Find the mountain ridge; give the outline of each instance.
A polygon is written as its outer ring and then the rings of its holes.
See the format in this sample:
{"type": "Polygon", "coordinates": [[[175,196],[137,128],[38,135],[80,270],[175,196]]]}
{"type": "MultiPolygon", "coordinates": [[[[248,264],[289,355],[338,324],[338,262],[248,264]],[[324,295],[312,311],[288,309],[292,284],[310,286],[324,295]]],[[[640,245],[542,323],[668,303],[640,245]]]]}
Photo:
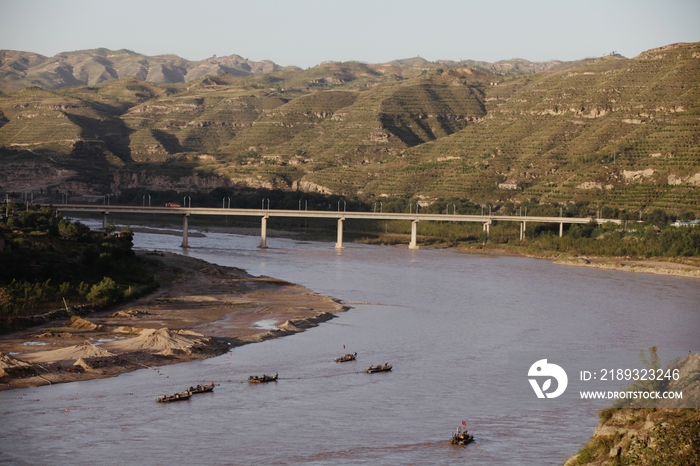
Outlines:
{"type": "Polygon", "coordinates": [[[235,54],[223,57],[213,56],[204,60],[192,61],[171,54],[152,56],[147,56],[126,49],[114,50],[99,48],[87,50],[64,52],[48,57],[30,52],[0,50],[0,92],[6,93],[13,92],[25,87],[34,86],[55,90],[67,87],[86,85],[95,86],[115,79],[134,77],[146,82],[171,84],[192,81],[208,75],[225,74],[244,76],[281,69],[278,65],[268,60],[252,61],[235,54]]]}
{"type": "MultiPolygon", "coordinates": [[[[111,80],[132,77],[148,82],[170,84],[188,82],[210,75],[228,74],[238,76],[275,71],[284,68],[297,68],[293,66],[282,67],[269,60],[252,61],[235,54],[222,57],[213,56],[202,60],[188,60],[173,54],[149,56],[126,49],[112,50],[104,48],[96,48],[76,51],[62,52],[50,57],[28,51],[0,50],[0,93],[11,93],[25,87],[36,86],[54,90],[68,87],[86,85],[99,85],[111,80]]],[[[458,61],[440,60],[432,62],[420,57],[414,57],[369,65],[380,69],[388,67],[429,69],[444,66],[449,68],[472,67],[502,75],[514,75],[539,72],[562,66],[572,66],[579,61],[569,62],[551,60],[544,62],[533,62],[519,58],[494,62],[467,60],[458,61]]]]}
{"type": "Polygon", "coordinates": [[[1,189],[20,189],[17,178],[28,176],[21,163],[46,164],[45,173],[55,173],[55,182],[22,180],[25,186],[79,194],[121,191],[124,182],[132,189],[186,189],[188,179],[192,190],[248,186],[329,193],[366,199],[393,198],[425,204],[462,199],[482,204],[537,202],[553,204],[579,202],[643,211],[656,208],[678,211],[700,211],[700,43],[661,46],[630,59],[615,54],[573,62],[551,62],[544,71],[531,72],[527,61],[516,71],[496,72],[477,66],[406,59],[379,65],[356,62],[327,62],[305,70],[290,67],[244,75],[212,74],[182,83],[160,84],[129,78],[106,81],[99,86],[81,86],[52,90],[30,87],[0,97],[0,161],[6,169],[0,180],[1,189]]]}

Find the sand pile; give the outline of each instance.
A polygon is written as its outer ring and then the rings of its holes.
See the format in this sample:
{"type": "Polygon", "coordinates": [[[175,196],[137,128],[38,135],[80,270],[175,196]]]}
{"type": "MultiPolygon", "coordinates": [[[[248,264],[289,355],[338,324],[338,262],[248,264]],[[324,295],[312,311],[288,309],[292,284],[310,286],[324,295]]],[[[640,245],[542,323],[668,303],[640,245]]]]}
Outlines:
{"type": "Polygon", "coordinates": [[[179,350],[188,352],[192,346],[206,344],[209,339],[200,337],[182,332],[173,332],[166,328],[159,329],[145,329],[141,331],[140,335],[134,338],[123,340],[108,342],[103,345],[106,349],[118,352],[132,352],[141,351],[153,353],[160,353],[167,354],[169,350],[175,352],[179,350]]]}
{"type": "Polygon", "coordinates": [[[134,327],[130,326],[119,326],[112,329],[113,334],[114,333],[122,333],[126,334],[139,333],[144,330],[143,329],[143,328],[134,327]]]}
{"type": "Polygon", "coordinates": [[[294,332],[299,332],[316,326],[320,323],[327,321],[335,317],[335,315],[328,312],[323,312],[315,316],[306,318],[300,317],[293,320],[288,320],[278,326],[279,329],[294,332]]]}
{"type": "Polygon", "coordinates": [[[79,358],[73,365],[73,366],[83,368],[81,369],[87,370],[91,370],[92,368],[83,358],[79,358]]]}
{"type": "Polygon", "coordinates": [[[13,372],[14,369],[27,368],[28,366],[26,363],[6,354],[0,353],[0,378],[13,372]]]}
{"type": "Polygon", "coordinates": [[[73,360],[77,360],[81,358],[111,357],[115,355],[101,348],[92,345],[88,343],[83,344],[71,346],[64,348],[48,351],[29,353],[18,355],[21,360],[32,362],[51,362],[73,360]]]}
{"type": "Polygon", "coordinates": [[[93,323],[89,321],[78,316],[73,316],[70,320],[66,325],[66,327],[82,330],[96,330],[102,327],[93,323]]]}

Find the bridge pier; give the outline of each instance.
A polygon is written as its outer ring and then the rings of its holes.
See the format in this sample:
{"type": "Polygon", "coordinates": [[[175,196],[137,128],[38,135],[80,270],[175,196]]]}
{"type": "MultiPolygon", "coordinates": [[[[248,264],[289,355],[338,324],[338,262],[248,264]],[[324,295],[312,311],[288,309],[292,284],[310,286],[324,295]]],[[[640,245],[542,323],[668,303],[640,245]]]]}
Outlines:
{"type": "Polygon", "coordinates": [[[564,223],[562,222],[560,222],[559,229],[559,237],[562,237],[563,235],[563,227],[564,223]]]}
{"type": "Polygon", "coordinates": [[[491,222],[490,221],[483,224],[483,231],[487,232],[486,233],[487,241],[490,237],[490,226],[491,222]]]}
{"type": "Polygon", "coordinates": [[[521,241],[524,240],[526,228],[526,223],[527,222],[523,221],[520,226],[520,239],[521,241]]]}
{"type": "Polygon", "coordinates": [[[266,215],[262,217],[261,224],[261,241],[259,247],[265,249],[263,248],[267,248],[266,242],[267,234],[266,229],[267,231],[267,220],[269,216],[270,215],[266,215]]]}
{"type": "Polygon", "coordinates": [[[103,213],[102,211],[103,219],[103,229],[106,229],[108,224],[108,218],[109,212],[105,211],[103,213]]]}
{"type": "Polygon", "coordinates": [[[408,247],[409,250],[416,250],[420,248],[417,245],[417,224],[419,220],[414,220],[412,221],[411,230],[411,238],[410,243],[408,247]]]}
{"type": "Polygon", "coordinates": [[[181,247],[186,248],[188,248],[188,221],[189,213],[183,215],[183,237],[181,247]]]}
{"type": "Polygon", "coordinates": [[[344,249],[343,242],[343,226],[344,218],[339,218],[338,220],[337,233],[337,242],[335,246],[335,249],[344,249]]]}

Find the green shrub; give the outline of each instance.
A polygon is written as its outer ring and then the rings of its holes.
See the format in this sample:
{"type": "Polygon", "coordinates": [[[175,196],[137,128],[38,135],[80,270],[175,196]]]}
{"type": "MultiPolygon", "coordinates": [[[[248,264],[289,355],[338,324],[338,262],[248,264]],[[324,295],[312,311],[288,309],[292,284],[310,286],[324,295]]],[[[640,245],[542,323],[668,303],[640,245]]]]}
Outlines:
{"type": "Polygon", "coordinates": [[[106,306],[117,303],[123,299],[124,295],[123,291],[119,287],[110,277],[104,277],[102,281],[92,286],[91,290],[86,297],[89,301],[98,306],[106,306]]]}

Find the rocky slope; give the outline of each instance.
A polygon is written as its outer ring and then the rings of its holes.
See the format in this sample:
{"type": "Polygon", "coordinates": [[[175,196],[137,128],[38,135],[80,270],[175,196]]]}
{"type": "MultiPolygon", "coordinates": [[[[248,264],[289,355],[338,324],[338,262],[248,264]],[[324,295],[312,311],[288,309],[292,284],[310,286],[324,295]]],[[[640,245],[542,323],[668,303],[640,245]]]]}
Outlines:
{"type": "Polygon", "coordinates": [[[600,412],[601,421],[589,442],[573,457],[566,462],[566,466],[641,465],[690,466],[700,464],[700,384],[700,354],[689,355],[678,366],[681,372],[680,379],[669,384],[668,390],[683,390],[684,400],[694,400],[695,408],[678,408],[678,400],[662,403],[660,408],[610,408],[600,412]]]}

